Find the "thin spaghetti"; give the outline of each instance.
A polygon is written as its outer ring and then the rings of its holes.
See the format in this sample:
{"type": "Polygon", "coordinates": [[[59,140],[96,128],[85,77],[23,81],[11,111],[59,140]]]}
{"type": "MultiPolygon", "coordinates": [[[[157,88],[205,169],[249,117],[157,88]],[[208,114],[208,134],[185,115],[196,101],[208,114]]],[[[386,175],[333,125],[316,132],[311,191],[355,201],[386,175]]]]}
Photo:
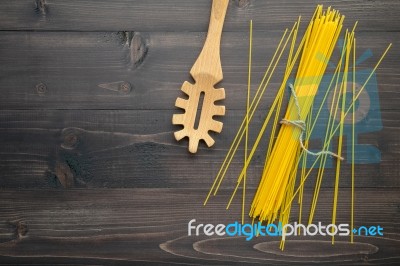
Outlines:
{"type": "MultiPolygon", "coordinates": [[[[244,162],[244,166],[247,170],[248,166],[246,164],[247,162],[248,150],[248,146],[249,124],[249,118],[250,102],[251,80],[251,73],[252,51],[252,43],[253,23],[251,19],[250,21],[249,38],[249,53],[248,74],[247,99],[246,104],[246,120],[245,129],[246,133],[245,138],[245,143],[244,162]]],[[[247,172],[246,172],[244,177],[243,184],[242,205],[242,224],[244,224],[245,214],[245,204],[246,190],[246,186],[247,172]]]]}

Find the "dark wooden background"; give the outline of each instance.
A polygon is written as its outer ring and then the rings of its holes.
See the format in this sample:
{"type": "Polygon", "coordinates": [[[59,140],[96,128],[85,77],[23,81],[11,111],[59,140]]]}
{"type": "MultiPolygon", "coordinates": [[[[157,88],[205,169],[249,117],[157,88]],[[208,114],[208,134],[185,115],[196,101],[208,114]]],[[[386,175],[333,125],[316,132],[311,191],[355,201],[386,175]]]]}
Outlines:
{"type": "MultiPolygon", "coordinates": [[[[10,1],[0,0],[0,264],[130,265],[134,262],[152,264],[168,263],[215,264],[271,263],[276,264],[397,264],[400,260],[399,226],[400,210],[400,167],[399,108],[400,4],[394,0],[289,1],[257,0],[230,1],[222,41],[221,57],[224,73],[223,86],[228,97],[223,102],[227,109],[222,133],[214,136],[217,144],[211,149],[201,148],[195,156],[187,153],[187,143],[174,141],[172,131],[179,129],[171,124],[171,116],[176,110],[174,102],[183,81],[189,79],[189,71],[203,44],[207,30],[211,0],[161,0],[118,0],[114,1],[96,0],[26,0],[10,1]],[[224,209],[242,162],[240,156],[235,159],[219,194],[204,208],[202,203],[224,157],[244,114],[247,76],[248,20],[254,20],[253,75],[253,89],[258,84],[284,29],[291,26],[300,14],[303,18],[303,31],[317,3],[330,4],[346,15],[345,26],[350,27],[358,20],[357,42],[359,52],[370,48],[374,55],[359,68],[371,68],[389,43],[393,42],[393,47],[377,72],[378,86],[383,130],[360,136],[360,142],[373,145],[381,151],[381,163],[356,165],[356,192],[355,225],[381,225],[384,229],[384,237],[356,237],[352,246],[345,237],[332,246],[327,238],[295,238],[287,242],[285,252],[279,252],[277,238],[258,238],[248,242],[241,238],[187,237],[187,222],[194,218],[199,223],[227,223],[240,219],[240,199],[235,201],[230,211],[224,209]]],[[[331,218],[333,174],[328,170],[323,186],[315,220],[329,223],[331,218]]],[[[338,222],[350,222],[350,192],[349,165],[345,164],[341,179],[338,222]]],[[[265,140],[250,168],[248,186],[248,204],[258,183],[266,144],[265,140]]],[[[261,112],[256,115],[250,136],[252,141],[273,98],[271,93],[263,100],[261,112]]],[[[307,183],[305,207],[308,211],[313,184],[312,179],[307,183]]],[[[271,88],[277,87],[280,81],[277,77],[271,84],[271,88]]],[[[292,220],[296,220],[297,207],[294,207],[292,220]]]]}

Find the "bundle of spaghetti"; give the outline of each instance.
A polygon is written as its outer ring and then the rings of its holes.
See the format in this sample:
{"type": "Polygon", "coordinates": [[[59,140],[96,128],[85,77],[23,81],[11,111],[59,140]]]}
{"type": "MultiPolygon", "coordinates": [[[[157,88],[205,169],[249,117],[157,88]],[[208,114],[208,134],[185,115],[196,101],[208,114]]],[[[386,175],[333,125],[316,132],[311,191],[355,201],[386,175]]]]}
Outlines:
{"type": "MultiPolygon", "coordinates": [[[[325,94],[314,117],[312,113],[314,100],[342,28],[344,17],[337,11],[330,8],[323,12],[322,6],[318,6],[295,52],[294,50],[300,19],[294,25],[288,37],[284,38],[288,30],[284,33],[253,99],[250,104],[251,47],[252,43],[252,21],[250,27],[249,68],[246,113],[245,117],[208,194],[204,204],[206,204],[210,196],[216,194],[241,141],[245,136],[245,150],[244,165],[238,177],[236,186],[228,203],[229,207],[239,186],[243,183],[242,212],[242,223],[244,223],[245,196],[247,169],[260,143],[271,117],[275,114],[261,180],[253,200],[249,214],[254,220],[265,221],[269,224],[278,219],[281,224],[289,223],[291,206],[294,199],[299,193],[299,223],[301,223],[304,184],[315,166],[319,161],[319,167],[308,222],[312,222],[317,202],[323,174],[328,155],[334,156],[341,160],[342,148],[344,119],[351,111],[353,116],[352,135],[352,153],[348,156],[352,159],[351,178],[351,228],[354,222],[354,180],[355,176],[354,161],[354,119],[355,105],[357,100],[390,48],[392,44],[388,46],[366,80],[356,94],[355,87],[355,31],[356,24],[351,32],[346,31],[344,42],[340,52],[341,56],[328,87],[321,92],[325,94]],[[263,123],[259,133],[249,153],[247,153],[249,124],[257,108],[278,63],[290,39],[292,39],[285,72],[282,81],[263,123]],[[332,100],[327,121],[325,138],[320,152],[314,153],[308,150],[308,142],[317,122],[322,109],[326,104],[327,96],[331,94],[334,87],[332,100]],[[291,92],[291,97],[277,137],[275,133],[281,112],[281,107],[288,81],[294,67],[299,62],[294,83],[289,85],[291,92]],[[347,83],[351,57],[353,52],[353,78],[352,99],[346,102],[347,83]],[[332,140],[339,131],[337,154],[329,151],[332,140]],[[314,161],[310,167],[307,160],[309,154],[314,155],[314,161]],[[296,180],[299,166],[301,166],[300,179],[296,180]],[[339,123],[335,122],[335,117],[339,117],[339,123]]],[[[335,224],[338,199],[339,179],[341,161],[337,159],[333,201],[332,224],[335,224]]],[[[281,250],[284,246],[285,239],[281,240],[281,250]]]]}
{"type": "Polygon", "coordinates": [[[323,13],[322,6],[318,6],[314,16],[306,32],[306,39],[292,91],[292,95],[280,130],[270,155],[267,159],[266,166],[252,204],[250,212],[251,217],[264,221],[272,222],[277,218],[281,209],[284,200],[287,196],[288,184],[293,184],[294,173],[297,169],[298,159],[298,154],[303,145],[300,137],[304,130],[302,127],[309,113],[320,83],[341,30],[344,17],[337,11],[329,8],[323,13]]]}

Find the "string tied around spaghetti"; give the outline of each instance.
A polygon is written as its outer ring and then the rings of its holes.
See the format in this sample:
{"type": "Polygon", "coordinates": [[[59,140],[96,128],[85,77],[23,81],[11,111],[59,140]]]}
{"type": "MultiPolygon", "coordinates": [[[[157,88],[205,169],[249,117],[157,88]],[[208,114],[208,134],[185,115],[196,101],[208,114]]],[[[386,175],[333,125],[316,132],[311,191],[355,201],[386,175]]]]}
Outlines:
{"type": "Polygon", "coordinates": [[[304,146],[303,141],[303,135],[306,130],[306,125],[305,121],[301,120],[300,115],[300,108],[297,96],[294,89],[293,85],[289,82],[289,87],[291,91],[297,111],[298,116],[298,120],[293,120],[283,119],[279,122],[282,124],[289,125],[291,125],[300,129],[301,129],[301,132],[299,138],[299,142],[302,149],[307,153],[313,156],[328,155],[332,156],[338,158],[336,159],[344,160],[344,158],[335,153],[334,153],[330,151],[324,151],[324,150],[317,152],[313,152],[309,150],[304,146]]]}

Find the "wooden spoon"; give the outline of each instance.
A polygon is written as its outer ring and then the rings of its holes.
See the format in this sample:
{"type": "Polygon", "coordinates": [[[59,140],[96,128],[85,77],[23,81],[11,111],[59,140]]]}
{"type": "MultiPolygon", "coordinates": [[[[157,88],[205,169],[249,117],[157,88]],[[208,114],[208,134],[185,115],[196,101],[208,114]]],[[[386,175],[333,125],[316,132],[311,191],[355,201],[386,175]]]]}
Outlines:
{"type": "Polygon", "coordinates": [[[215,142],[213,138],[209,135],[208,131],[221,132],[224,123],[212,119],[214,115],[223,116],[225,113],[225,106],[219,105],[215,105],[215,101],[225,99],[225,90],[222,88],[214,88],[214,86],[222,80],[223,76],[220,58],[220,42],[223,25],[229,0],[213,0],[210,20],[208,32],[206,40],[202,50],[191,70],[190,73],[195,81],[195,84],[185,81],[180,89],[189,96],[187,100],[179,97],[176,99],[175,106],[184,109],[186,113],[180,114],[174,114],[172,120],[173,125],[183,125],[183,129],[173,133],[177,141],[185,137],[189,137],[189,151],[196,154],[200,140],[204,140],[208,147],[211,147],[215,142]],[[202,109],[198,121],[198,125],[195,125],[198,106],[202,109]],[[203,104],[199,103],[201,98],[203,98],[203,104]]]}

